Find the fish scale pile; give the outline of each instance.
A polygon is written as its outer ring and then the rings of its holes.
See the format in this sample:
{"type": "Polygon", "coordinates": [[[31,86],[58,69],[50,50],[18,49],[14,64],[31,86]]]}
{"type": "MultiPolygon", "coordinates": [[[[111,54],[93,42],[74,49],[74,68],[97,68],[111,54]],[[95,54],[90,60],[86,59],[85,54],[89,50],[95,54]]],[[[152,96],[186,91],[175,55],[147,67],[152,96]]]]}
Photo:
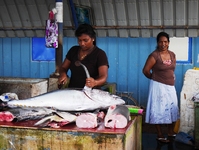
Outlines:
{"type": "Polygon", "coordinates": [[[120,98],[119,96],[111,94],[108,92],[97,89],[91,89],[86,87],[82,90],[78,90],[66,89],[58,90],[47,93],[41,95],[26,99],[22,100],[18,100],[17,95],[12,93],[5,93],[0,96],[1,101],[0,102],[0,121],[9,121],[7,122],[16,121],[30,120],[41,119],[33,125],[41,127],[46,127],[59,128],[73,122],[75,122],[78,128],[96,128],[100,123],[104,123],[104,126],[110,128],[125,128],[130,120],[130,113],[128,109],[125,105],[125,101],[120,98]],[[7,110],[3,109],[5,108],[10,108],[7,110]]]}

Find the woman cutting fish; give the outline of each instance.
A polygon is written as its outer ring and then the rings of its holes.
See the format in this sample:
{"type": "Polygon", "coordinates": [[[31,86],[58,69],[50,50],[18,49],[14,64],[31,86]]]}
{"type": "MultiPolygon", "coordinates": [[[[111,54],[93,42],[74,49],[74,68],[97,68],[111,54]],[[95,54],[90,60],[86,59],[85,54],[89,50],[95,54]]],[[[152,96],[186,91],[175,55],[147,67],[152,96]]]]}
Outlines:
{"type": "Polygon", "coordinates": [[[91,25],[87,24],[81,24],[74,33],[77,38],[79,46],[74,46],[70,49],[66,55],[65,59],[60,68],[60,76],[58,80],[59,85],[60,84],[65,84],[69,79],[67,75],[68,70],[70,69],[71,73],[70,81],[68,87],[71,88],[83,88],[85,85],[91,88],[97,88],[104,84],[106,81],[108,74],[108,68],[109,66],[107,57],[105,52],[96,46],[96,34],[94,30],[91,25]],[[88,69],[89,77],[86,73],[83,67],[77,65],[77,62],[79,62],[88,69]]]}

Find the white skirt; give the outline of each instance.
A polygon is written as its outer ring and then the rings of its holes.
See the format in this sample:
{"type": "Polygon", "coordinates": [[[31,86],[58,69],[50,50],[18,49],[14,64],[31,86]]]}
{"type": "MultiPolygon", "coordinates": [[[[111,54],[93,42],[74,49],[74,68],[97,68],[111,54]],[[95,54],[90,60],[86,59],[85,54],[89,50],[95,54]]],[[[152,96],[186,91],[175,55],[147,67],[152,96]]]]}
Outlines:
{"type": "Polygon", "coordinates": [[[176,93],[175,86],[167,85],[156,81],[150,80],[149,92],[147,105],[146,112],[146,116],[145,121],[146,123],[155,124],[170,124],[173,122],[177,121],[179,118],[179,114],[178,101],[176,93]]]}

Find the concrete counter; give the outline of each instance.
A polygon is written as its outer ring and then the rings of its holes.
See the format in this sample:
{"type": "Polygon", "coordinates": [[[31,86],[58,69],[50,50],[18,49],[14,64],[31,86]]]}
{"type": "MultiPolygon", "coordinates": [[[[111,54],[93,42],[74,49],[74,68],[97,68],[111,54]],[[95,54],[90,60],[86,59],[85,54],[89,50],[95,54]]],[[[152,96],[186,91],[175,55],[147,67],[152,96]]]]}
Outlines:
{"type": "Polygon", "coordinates": [[[32,125],[37,121],[28,121],[12,123],[4,122],[0,122],[0,149],[9,149],[32,150],[58,150],[56,149],[63,150],[114,150],[141,150],[142,133],[142,116],[132,116],[132,120],[129,122],[127,127],[123,129],[113,129],[105,128],[103,124],[100,124],[97,128],[93,129],[81,129],[77,127],[74,123],[66,125],[63,127],[58,129],[48,128],[37,128],[32,125]]]}

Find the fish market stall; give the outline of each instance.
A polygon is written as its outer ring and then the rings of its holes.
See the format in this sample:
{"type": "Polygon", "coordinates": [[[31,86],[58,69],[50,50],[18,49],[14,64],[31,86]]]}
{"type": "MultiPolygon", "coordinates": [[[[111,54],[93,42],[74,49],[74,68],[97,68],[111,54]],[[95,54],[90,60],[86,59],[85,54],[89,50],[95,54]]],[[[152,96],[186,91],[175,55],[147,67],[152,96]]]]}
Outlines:
{"type": "Polygon", "coordinates": [[[103,123],[97,127],[93,129],[85,129],[79,128],[73,123],[67,125],[57,129],[53,128],[39,128],[34,126],[35,121],[25,121],[13,123],[14,122],[0,122],[0,149],[18,149],[25,150],[29,149],[34,150],[42,149],[55,150],[57,149],[62,150],[89,150],[87,149],[96,150],[105,150],[109,149],[120,150],[142,150],[141,146],[142,136],[141,132],[142,128],[142,115],[131,115],[131,120],[125,128],[121,129],[117,129],[105,128],[103,123]]]}
{"type": "Polygon", "coordinates": [[[92,89],[85,86],[83,90],[67,89],[61,89],[33,97],[21,100],[13,98],[12,97],[7,99],[7,96],[1,96],[0,101],[0,149],[19,149],[24,150],[29,149],[33,150],[44,149],[52,149],[75,150],[77,149],[86,150],[90,149],[95,150],[104,150],[108,149],[123,150],[141,150],[141,132],[142,116],[141,116],[138,108],[129,109],[134,106],[125,105],[125,101],[121,97],[99,89],[92,89]]]}

